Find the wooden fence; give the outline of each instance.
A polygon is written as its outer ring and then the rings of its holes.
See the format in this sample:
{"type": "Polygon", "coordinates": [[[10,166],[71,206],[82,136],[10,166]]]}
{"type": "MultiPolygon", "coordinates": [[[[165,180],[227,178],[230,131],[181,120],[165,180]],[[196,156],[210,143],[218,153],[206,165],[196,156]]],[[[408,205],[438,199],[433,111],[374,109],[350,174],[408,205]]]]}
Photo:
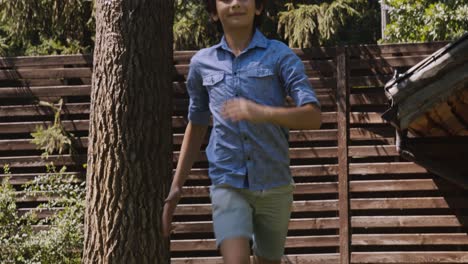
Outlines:
{"type": "MultiPolygon", "coordinates": [[[[446,43],[424,44],[381,45],[295,50],[304,62],[307,72],[323,107],[323,124],[321,130],[291,131],[290,140],[291,171],[297,184],[294,194],[294,202],[286,247],[285,263],[468,263],[468,192],[428,172],[423,168],[400,157],[395,147],[394,129],[379,117],[388,106],[382,87],[391,77],[394,70],[404,71],[446,43]]],[[[0,58],[0,164],[9,164],[12,172],[11,181],[20,193],[20,186],[44,171],[45,162],[40,158],[40,153],[30,141],[30,134],[38,125],[51,123],[54,114],[48,109],[37,105],[37,99],[53,102],[60,98],[64,99],[65,105],[62,117],[64,127],[78,138],[79,145],[76,156],[64,155],[49,157],[57,165],[68,165],[67,175],[86,176],[82,166],[85,162],[88,132],[92,62],[90,55],[59,56],[0,58]]],[[[216,248],[212,228],[206,158],[203,152],[191,172],[175,217],[175,232],[171,241],[172,263],[223,263],[216,248]]],[[[173,117],[174,167],[177,160],[186,123],[188,97],[184,82],[193,51],[175,52],[174,61],[175,66],[173,88],[174,100],[173,117]]],[[[44,197],[37,196],[17,201],[21,212],[32,210],[40,203],[45,201],[44,197]]],[[[55,210],[45,210],[38,213],[41,218],[52,214],[55,210]]]]}

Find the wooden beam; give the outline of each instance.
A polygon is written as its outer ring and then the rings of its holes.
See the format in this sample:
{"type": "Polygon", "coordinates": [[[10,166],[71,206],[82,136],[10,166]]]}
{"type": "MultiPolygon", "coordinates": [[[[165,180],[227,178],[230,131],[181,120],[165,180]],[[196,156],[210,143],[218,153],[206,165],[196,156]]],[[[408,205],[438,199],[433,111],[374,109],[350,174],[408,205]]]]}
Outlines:
{"type": "Polygon", "coordinates": [[[340,46],[337,50],[337,66],[336,70],[337,82],[337,94],[336,98],[337,114],[338,144],[338,180],[339,206],[340,228],[339,233],[340,263],[345,264],[350,263],[350,220],[349,211],[350,207],[349,202],[349,174],[348,153],[349,131],[349,103],[348,99],[350,94],[348,83],[349,73],[348,56],[346,48],[340,46]]]}
{"type": "Polygon", "coordinates": [[[394,251],[390,252],[354,252],[351,257],[352,263],[420,263],[468,263],[468,251],[431,251],[409,252],[394,251]]]}

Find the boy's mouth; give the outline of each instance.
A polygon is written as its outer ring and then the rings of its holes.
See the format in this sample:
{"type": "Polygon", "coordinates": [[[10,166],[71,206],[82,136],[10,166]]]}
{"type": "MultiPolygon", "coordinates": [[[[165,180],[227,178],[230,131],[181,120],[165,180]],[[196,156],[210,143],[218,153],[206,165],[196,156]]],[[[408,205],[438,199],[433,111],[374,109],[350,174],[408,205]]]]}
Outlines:
{"type": "Polygon", "coordinates": [[[234,14],[230,14],[229,16],[233,17],[242,16],[246,14],[244,13],[232,13],[234,14]]]}

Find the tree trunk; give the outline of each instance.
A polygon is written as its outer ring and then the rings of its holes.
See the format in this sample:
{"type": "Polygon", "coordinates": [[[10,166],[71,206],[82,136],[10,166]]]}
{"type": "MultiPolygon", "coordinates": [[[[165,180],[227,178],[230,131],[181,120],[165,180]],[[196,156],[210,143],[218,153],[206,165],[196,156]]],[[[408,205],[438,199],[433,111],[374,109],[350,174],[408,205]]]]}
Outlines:
{"type": "Polygon", "coordinates": [[[91,101],[90,129],[88,155],[88,162],[84,252],[83,263],[169,263],[169,241],[163,238],[161,230],[161,215],[164,199],[169,188],[172,169],[172,133],[171,129],[172,97],[172,68],[173,60],[172,41],[173,1],[155,0],[148,1],[134,0],[97,0],[96,5],[96,33],[91,101]]]}

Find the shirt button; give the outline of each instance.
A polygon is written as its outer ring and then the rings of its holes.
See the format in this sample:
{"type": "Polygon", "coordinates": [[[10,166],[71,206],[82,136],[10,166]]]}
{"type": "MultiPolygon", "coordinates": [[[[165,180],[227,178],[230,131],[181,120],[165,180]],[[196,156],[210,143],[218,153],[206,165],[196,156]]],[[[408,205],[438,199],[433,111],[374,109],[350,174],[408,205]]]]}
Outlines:
{"type": "Polygon", "coordinates": [[[235,77],[237,74],[237,72],[234,72],[235,77]]]}
{"type": "Polygon", "coordinates": [[[251,160],[250,156],[248,156],[247,159],[249,162],[251,160]]]}
{"type": "Polygon", "coordinates": [[[244,140],[248,140],[248,138],[245,134],[243,138],[244,140]]]}

